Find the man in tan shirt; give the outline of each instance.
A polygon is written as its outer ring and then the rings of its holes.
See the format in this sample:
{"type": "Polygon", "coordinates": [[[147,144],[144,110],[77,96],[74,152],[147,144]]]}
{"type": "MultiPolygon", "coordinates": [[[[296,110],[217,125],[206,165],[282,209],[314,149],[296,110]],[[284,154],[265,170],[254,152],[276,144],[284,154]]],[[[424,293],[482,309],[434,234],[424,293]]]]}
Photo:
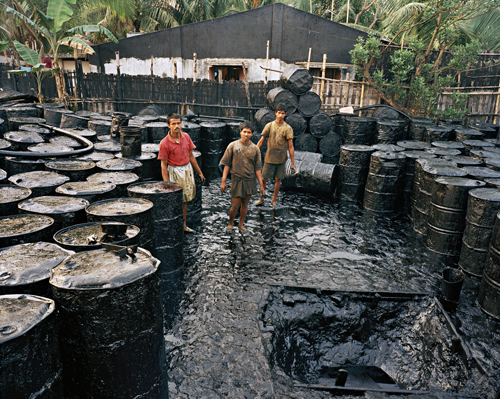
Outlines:
{"type": "MultiPolygon", "coordinates": [[[[268,139],[268,143],[267,150],[264,161],[264,166],[262,172],[264,191],[268,179],[274,177],[275,181],[274,194],[271,202],[274,207],[281,184],[281,180],[285,177],[287,155],[287,151],[290,153],[291,167],[295,171],[294,159],[293,130],[284,120],[286,112],[282,104],[278,104],[275,110],[276,120],[267,124],[262,132],[262,136],[257,145],[260,150],[266,139],[268,139]]],[[[255,205],[262,205],[265,200],[265,196],[261,194],[260,200],[256,201],[255,205]]]]}

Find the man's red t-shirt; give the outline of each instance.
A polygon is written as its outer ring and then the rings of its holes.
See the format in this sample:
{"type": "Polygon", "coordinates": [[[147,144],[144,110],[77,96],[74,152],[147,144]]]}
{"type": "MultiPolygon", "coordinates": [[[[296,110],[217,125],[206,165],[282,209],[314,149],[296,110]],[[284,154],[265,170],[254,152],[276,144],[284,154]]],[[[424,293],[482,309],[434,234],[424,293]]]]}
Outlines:
{"type": "Polygon", "coordinates": [[[182,166],[186,165],[190,162],[189,157],[189,153],[196,148],[196,147],[187,133],[181,132],[181,139],[180,143],[173,142],[169,140],[168,135],[160,142],[158,160],[166,160],[168,165],[175,166],[182,166]]]}

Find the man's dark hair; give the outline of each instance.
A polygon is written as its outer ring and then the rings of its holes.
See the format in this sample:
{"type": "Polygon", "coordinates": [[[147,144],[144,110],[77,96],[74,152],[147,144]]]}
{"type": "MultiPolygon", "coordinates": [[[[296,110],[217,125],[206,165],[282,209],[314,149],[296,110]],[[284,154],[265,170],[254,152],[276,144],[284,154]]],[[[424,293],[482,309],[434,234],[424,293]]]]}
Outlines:
{"type": "Polygon", "coordinates": [[[275,108],[275,112],[281,111],[286,112],[286,111],[285,107],[283,103],[279,103],[275,108]]]}
{"type": "Polygon", "coordinates": [[[170,113],[167,117],[167,124],[171,125],[170,124],[170,123],[172,119],[181,119],[181,116],[179,114],[175,113],[170,113]]]}
{"type": "Polygon", "coordinates": [[[240,133],[243,129],[247,128],[251,130],[253,133],[254,129],[254,125],[249,121],[244,121],[239,125],[239,129],[240,133]]]}

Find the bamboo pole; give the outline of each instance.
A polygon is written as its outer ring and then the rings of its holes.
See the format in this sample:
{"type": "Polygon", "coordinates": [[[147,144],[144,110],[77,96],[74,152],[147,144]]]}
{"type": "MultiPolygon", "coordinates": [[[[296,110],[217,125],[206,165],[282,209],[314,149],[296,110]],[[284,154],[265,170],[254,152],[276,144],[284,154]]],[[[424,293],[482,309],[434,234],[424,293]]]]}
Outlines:
{"type": "MultiPolygon", "coordinates": [[[[360,104],[360,108],[363,107],[364,98],[365,84],[363,81],[361,88],[360,104]]],[[[359,116],[361,116],[361,111],[359,111],[359,116]]]]}
{"type": "MultiPolygon", "coordinates": [[[[323,56],[323,62],[321,71],[322,73],[322,77],[323,79],[325,78],[326,68],[326,64],[327,56],[325,53],[323,56]]],[[[320,92],[320,97],[322,104],[324,101],[324,80],[321,81],[320,92]]]]}
{"type": "Polygon", "coordinates": [[[197,54],[195,53],[193,53],[193,82],[196,82],[197,78],[197,54]]]}
{"type": "Polygon", "coordinates": [[[344,107],[348,105],[349,92],[350,88],[350,82],[349,77],[350,79],[350,74],[348,71],[346,74],[347,82],[349,83],[346,83],[345,90],[342,102],[342,106],[344,107]]]}
{"type": "Polygon", "coordinates": [[[496,124],[497,122],[499,110],[500,91],[500,81],[499,83],[499,88],[497,92],[496,99],[495,110],[495,114],[496,114],[494,118],[493,123],[496,124]]]}
{"type": "Polygon", "coordinates": [[[309,48],[308,57],[306,68],[308,71],[310,68],[310,64],[311,54],[312,48],[309,48]]]}
{"type": "Polygon", "coordinates": [[[268,70],[271,70],[267,67],[269,67],[269,40],[267,40],[266,55],[266,63],[265,74],[265,78],[264,82],[267,86],[268,82],[268,70]]]}

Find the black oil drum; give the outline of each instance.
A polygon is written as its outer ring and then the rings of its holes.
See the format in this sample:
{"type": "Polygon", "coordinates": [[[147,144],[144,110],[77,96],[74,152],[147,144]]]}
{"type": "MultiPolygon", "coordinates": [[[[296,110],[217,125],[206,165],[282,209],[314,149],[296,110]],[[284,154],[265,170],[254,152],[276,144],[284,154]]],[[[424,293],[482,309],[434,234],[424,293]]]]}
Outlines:
{"type": "Polygon", "coordinates": [[[133,173],[138,175],[140,178],[142,175],[142,163],[136,160],[128,158],[117,158],[97,162],[96,166],[100,169],[105,172],[117,172],[117,171],[133,173]]]}
{"type": "Polygon", "coordinates": [[[453,127],[453,129],[455,133],[455,140],[458,141],[462,142],[466,140],[481,140],[484,138],[484,134],[479,131],[478,130],[464,127],[453,127]]]}
{"type": "Polygon", "coordinates": [[[58,127],[65,129],[69,129],[78,128],[87,129],[89,120],[88,118],[80,116],[74,114],[64,113],[61,117],[60,126],[58,127]]]}
{"type": "Polygon", "coordinates": [[[113,159],[115,157],[113,153],[109,152],[99,151],[94,151],[92,152],[78,157],[75,159],[88,160],[92,161],[95,163],[100,161],[103,160],[113,159]]]}
{"type": "Polygon", "coordinates": [[[66,397],[78,399],[113,397],[155,399],[167,396],[167,385],[165,347],[163,332],[159,262],[140,247],[136,252],[122,256],[110,250],[102,249],[76,253],[54,269],[50,281],[58,309],[58,319],[60,327],[60,346],[66,397]]]}
{"type": "Polygon", "coordinates": [[[390,121],[376,121],[376,130],[375,143],[394,144],[402,140],[405,131],[401,128],[400,124],[390,121]]]}
{"type": "Polygon", "coordinates": [[[473,150],[487,150],[490,148],[495,148],[494,144],[481,140],[469,139],[471,140],[463,140],[462,143],[463,143],[465,147],[464,152],[465,155],[470,155],[470,151],[473,150]]]}
{"type": "Polygon", "coordinates": [[[322,162],[323,156],[322,154],[309,152],[301,151],[295,151],[294,154],[294,161],[302,161],[304,160],[310,162],[319,163],[317,162],[322,162]]]}
{"type": "Polygon", "coordinates": [[[51,270],[75,252],[66,250],[55,244],[46,242],[35,242],[31,243],[22,244],[0,249],[0,295],[15,294],[20,294],[37,295],[50,298],[52,296],[49,281],[51,270]]]}
{"type": "Polygon", "coordinates": [[[291,67],[287,67],[282,73],[280,77],[280,86],[290,91],[299,96],[305,94],[310,91],[313,85],[313,77],[307,69],[303,68],[291,67]]]}
{"type": "Polygon", "coordinates": [[[426,136],[424,141],[431,143],[435,141],[448,141],[452,139],[453,133],[453,129],[443,126],[432,126],[430,125],[426,127],[426,136]]]}
{"type": "Polygon", "coordinates": [[[336,165],[331,165],[318,162],[303,160],[295,160],[295,173],[291,168],[291,161],[287,159],[285,177],[283,180],[283,185],[284,189],[296,190],[304,192],[312,192],[329,194],[334,190],[336,186],[338,169],[336,165]]]}
{"type": "Polygon", "coordinates": [[[139,244],[140,229],[136,226],[119,222],[93,222],[74,225],[61,229],[54,234],[54,241],[63,248],[76,252],[87,251],[101,248],[103,244],[110,244],[122,246],[129,246],[139,244]]]}
{"type": "Polygon", "coordinates": [[[117,197],[116,191],[116,187],[114,184],[106,183],[98,183],[86,181],[77,181],[75,182],[68,182],[56,188],[55,192],[60,195],[81,198],[91,203],[103,200],[117,197]]]}
{"type": "MultiPolygon", "coordinates": [[[[190,122],[186,121],[182,121],[182,131],[188,134],[192,141],[197,148],[199,146],[200,134],[201,126],[195,123],[190,122]]],[[[234,132],[236,139],[240,139],[239,132],[239,122],[231,122],[227,124],[227,128],[231,130],[232,134],[234,132]]]]}
{"type": "Polygon", "coordinates": [[[332,131],[329,133],[319,141],[319,150],[323,156],[323,160],[322,162],[330,164],[338,164],[340,157],[340,149],[342,144],[342,140],[339,134],[332,131]]]}
{"type": "Polygon", "coordinates": [[[427,141],[427,128],[435,126],[431,120],[427,123],[422,123],[422,121],[418,121],[416,124],[413,120],[410,122],[409,129],[409,137],[411,140],[420,141],[427,141]]]}
{"type": "Polygon", "coordinates": [[[0,217],[0,248],[21,244],[33,242],[42,241],[47,237],[51,237],[54,231],[53,225],[55,221],[50,217],[43,215],[25,215],[13,215],[0,217]]]}
{"type": "Polygon", "coordinates": [[[18,203],[26,199],[31,196],[31,191],[30,189],[13,185],[3,185],[3,183],[0,187],[0,216],[5,216],[14,215],[18,214],[18,209],[17,207],[18,203]]]}
{"type": "Polygon", "coordinates": [[[148,131],[148,142],[155,143],[160,143],[167,135],[170,129],[169,128],[168,124],[165,122],[151,122],[144,125],[147,127],[148,131]]]}
{"type": "Polygon", "coordinates": [[[297,109],[300,114],[306,117],[310,117],[320,111],[321,105],[321,100],[318,94],[312,91],[305,92],[303,95],[299,96],[297,109]]]}
{"type": "Polygon", "coordinates": [[[117,138],[120,137],[120,128],[122,127],[126,127],[128,126],[128,122],[131,116],[131,114],[130,113],[122,112],[113,112],[111,115],[112,117],[110,129],[110,134],[113,138],[117,138]]]}
{"type": "Polygon", "coordinates": [[[334,128],[333,123],[331,119],[327,114],[322,112],[318,112],[309,119],[308,124],[309,130],[312,135],[317,138],[320,139],[324,137],[334,128]]]}
{"type": "Polygon", "coordinates": [[[282,87],[277,87],[267,92],[267,101],[271,109],[274,110],[278,104],[281,104],[284,109],[283,109],[286,113],[286,115],[291,115],[297,110],[298,100],[297,96],[290,91],[282,87]]]}
{"type": "Polygon", "coordinates": [[[94,143],[97,139],[97,135],[95,131],[89,129],[81,128],[72,128],[70,129],[65,129],[69,132],[85,138],[94,143]]]}
{"type": "Polygon", "coordinates": [[[272,109],[268,108],[261,108],[255,113],[254,118],[260,128],[261,132],[267,124],[275,120],[276,118],[275,112],[272,109]]]}
{"type": "Polygon", "coordinates": [[[93,162],[88,160],[70,159],[56,159],[45,163],[46,170],[52,172],[67,176],[70,180],[74,182],[79,181],[83,181],[95,171],[96,164],[93,162]]]}
{"type": "Polygon", "coordinates": [[[127,189],[128,185],[139,181],[139,176],[134,173],[126,172],[105,172],[103,173],[96,173],[88,177],[87,181],[95,183],[110,183],[116,185],[116,197],[127,197],[127,189]]]}
{"type": "Polygon", "coordinates": [[[28,147],[34,145],[45,142],[44,138],[39,133],[31,131],[25,131],[10,131],[5,133],[3,137],[11,144],[10,151],[27,151],[28,147]]]}
{"type": "Polygon", "coordinates": [[[108,135],[110,134],[111,126],[111,121],[104,120],[100,119],[92,119],[92,116],[88,123],[88,129],[92,130],[96,132],[97,137],[104,135],[108,135]]]}
{"type": "Polygon", "coordinates": [[[351,144],[366,145],[373,144],[375,139],[376,131],[376,119],[351,116],[344,118],[344,124],[342,132],[343,136],[343,140],[344,144],[351,144]]]}
{"type": "Polygon", "coordinates": [[[114,154],[122,152],[121,151],[121,146],[119,142],[115,141],[99,141],[94,144],[94,150],[100,152],[106,152],[114,154]]]}
{"type": "Polygon", "coordinates": [[[467,173],[470,178],[479,179],[477,180],[492,179],[496,179],[500,178],[500,172],[497,171],[491,168],[478,166],[470,166],[462,168],[467,172],[467,173]]]}
{"type": "Polygon", "coordinates": [[[0,324],[1,328],[0,337],[0,350],[2,354],[0,358],[0,398],[9,398],[64,399],[62,369],[60,358],[58,332],[54,301],[40,296],[15,294],[15,295],[0,295],[0,324]]]}
{"type": "Polygon", "coordinates": [[[364,145],[342,145],[340,150],[339,167],[339,175],[337,189],[337,195],[342,199],[353,202],[362,202],[368,171],[371,155],[374,151],[373,147],[364,145]]]}
{"type": "Polygon", "coordinates": [[[483,162],[480,160],[472,157],[460,155],[456,155],[458,156],[444,156],[443,159],[456,163],[458,167],[463,168],[461,167],[476,166],[482,166],[483,162]]]}
{"type": "Polygon", "coordinates": [[[57,187],[69,181],[69,177],[57,173],[46,171],[34,171],[32,172],[22,173],[11,176],[7,179],[12,183],[20,187],[29,188],[32,192],[33,197],[48,195],[53,194],[56,188],[57,187]]]}
{"type": "MultiPolygon", "coordinates": [[[[161,170],[161,162],[157,158],[157,154],[143,152],[141,155],[128,157],[126,159],[140,162],[142,164],[141,171],[141,180],[145,181],[156,180],[158,171],[158,166],[160,166],[160,172],[161,170]]],[[[125,158],[119,152],[116,156],[117,159],[125,158]]]]}
{"type": "Polygon", "coordinates": [[[155,237],[153,213],[153,202],[139,198],[118,198],[101,201],[91,204],[86,208],[87,218],[88,222],[92,222],[115,221],[133,225],[139,227],[141,231],[139,242],[141,247],[154,252],[155,248],[155,237]]]}
{"type": "Polygon", "coordinates": [[[303,134],[304,134],[307,128],[307,121],[300,113],[296,112],[288,116],[286,116],[284,121],[292,128],[294,138],[297,138],[303,134]]]}
{"type": "Polygon", "coordinates": [[[141,148],[142,143],[141,132],[141,128],[136,126],[121,126],[119,130],[120,135],[120,139],[121,153],[124,157],[129,157],[140,156],[142,151],[141,148]]]}
{"type": "Polygon", "coordinates": [[[305,133],[298,137],[299,138],[294,139],[294,148],[298,151],[310,152],[315,153],[318,148],[318,141],[314,136],[309,133],[305,133]]]}
{"type": "Polygon", "coordinates": [[[62,115],[65,114],[75,114],[71,111],[63,108],[57,108],[51,107],[53,108],[48,108],[44,109],[44,120],[45,118],[47,124],[52,126],[59,127],[60,127],[62,115]]]}
{"type": "Polygon", "coordinates": [[[466,218],[466,224],[463,237],[463,243],[459,263],[460,268],[470,275],[477,277],[482,276],[497,214],[500,212],[500,189],[490,188],[480,188],[469,191],[466,218]]]}
{"type": "Polygon", "coordinates": [[[406,149],[395,144],[374,144],[372,147],[375,149],[373,150],[384,152],[394,152],[392,153],[402,152],[406,149]]]}

